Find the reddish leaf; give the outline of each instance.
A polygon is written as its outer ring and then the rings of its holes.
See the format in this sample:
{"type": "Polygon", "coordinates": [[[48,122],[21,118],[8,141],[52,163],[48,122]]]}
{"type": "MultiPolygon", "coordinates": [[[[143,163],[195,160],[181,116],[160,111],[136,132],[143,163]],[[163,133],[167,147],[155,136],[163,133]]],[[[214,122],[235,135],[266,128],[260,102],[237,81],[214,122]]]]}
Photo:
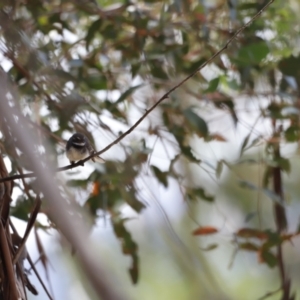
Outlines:
{"type": "Polygon", "coordinates": [[[217,133],[213,133],[215,134],[210,134],[210,138],[213,140],[219,141],[222,142],[227,142],[227,139],[223,136],[217,133]]]}
{"type": "Polygon", "coordinates": [[[293,234],[285,234],[281,235],[281,239],[284,241],[289,240],[287,241],[291,241],[291,239],[299,235],[300,235],[300,232],[297,232],[293,234]]]}
{"type": "Polygon", "coordinates": [[[205,227],[200,227],[196,229],[191,233],[194,235],[205,235],[214,234],[218,232],[218,229],[214,228],[216,227],[208,226],[203,226],[205,227]]]}
{"type": "Polygon", "coordinates": [[[100,187],[100,183],[98,182],[94,182],[93,185],[92,195],[95,196],[97,196],[99,193],[100,187]]]}
{"type": "Polygon", "coordinates": [[[259,250],[259,247],[256,245],[252,243],[246,242],[247,243],[243,243],[239,244],[239,248],[243,250],[254,251],[255,251],[255,252],[259,250]]]}
{"type": "Polygon", "coordinates": [[[268,238],[267,234],[263,231],[251,228],[242,228],[235,234],[239,237],[246,238],[257,238],[263,240],[268,238]]]}

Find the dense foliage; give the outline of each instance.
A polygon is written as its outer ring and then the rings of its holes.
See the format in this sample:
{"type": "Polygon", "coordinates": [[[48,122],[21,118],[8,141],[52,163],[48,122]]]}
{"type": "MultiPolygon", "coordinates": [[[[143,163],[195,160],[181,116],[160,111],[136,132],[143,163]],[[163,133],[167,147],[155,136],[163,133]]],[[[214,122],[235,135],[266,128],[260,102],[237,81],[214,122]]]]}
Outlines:
{"type": "MultiPolygon", "coordinates": [[[[263,166],[264,173],[260,181],[239,180],[240,186],[260,193],[271,199],[274,206],[274,227],[262,228],[255,222],[232,233],[238,250],[252,251],[258,254],[259,260],[271,268],[277,266],[280,271],[282,299],[293,299],[289,276],[285,271],[282,246],[299,234],[299,229],[288,224],[282,175],[291,171],[291,161],[281,153],[281,145],[299,143],[299,129],[300,59],[296,38],[299,34],[297,3],[285,1],[274,1],[250,26],[246,27],[221,55],[173,93],[148,115],[143,123],[113,148],[102,155],[107,160],[103,166],[92,165],[89,175],[83,178],[73,173],[68,178],[68,184],[85,210],[90,214],[95,223],[101,212],[107,214],[124,253],[131,257],[130,275],[133,283],[137,283],[139,278],[139,253],[137,244],[126,227],[126,219],[121,212],[125,205],[131,207],[138,214],[148,207],[138,182],[140,177],[154,177],[166,189],[174,179],[180,188],[183,200],[190,204],[201,199],[212,204],[217,198],[200,180],[188,178],[186,166],[209,167],[215,180],[220,180],[225,169],[235,168],[232,162],[263,166]],[[257,118],[240,144],[239,155],[230,161],[223,159],[210,163],[198,153],[199,140],[219,148],[231,138],[225,129],[210,125],[209,116],[228,116],[227,127],[236,130],[241,126],[247,105],[254,110],[257,118]],[[157,141],[162,146],[167,169],[151,162],[157,141]],[[247,159],[248,149],[262,145],[265,151],[260,160],[247,159]],[[267,131],[259,128],[259,122],[267,125],[267,131]],[[245,103],[241,113],[237,108],[241,102],[245,103]]],[[[26,123],[40,132],[39,145],[32,145],[35,152],[43,153],[47,144],[51,148],[53,164],[67,163],[64,157],[65,141],[75,132],[83,132],[99,150],[103,148],[132,126],[161,96],[194,71],[225,45],[237,30],[264,8],[268,1],[180,1],[117,1],[103,0],[45,1],[41,0],[15,1],[0,2],[1,51],[3,67],[20,94],[19,103],[26,123]]],[[[27,222],[37,194],[33,178],[16,181],[14,188],[22,192],[11,208],[11,215],[27,222]]],[[[12,166],[11,175],[31,171],[9,128],[2,125],[1,150],[9,159],[12,166]]],[[[205,235],[215,233],[220,230],[213,224],[196,228],[193,235],[205,235]]],[[[49,215],[49,227],[55,227],[49,215]]],[[[45,225],[36,223],[37,227],[47,229],[45,225]]],[[[298,200],[294,198],[289,205],[293,206],[298,200]]],[[[1,115],[1,123],[5,123],[5,116],[1,115]]]]}

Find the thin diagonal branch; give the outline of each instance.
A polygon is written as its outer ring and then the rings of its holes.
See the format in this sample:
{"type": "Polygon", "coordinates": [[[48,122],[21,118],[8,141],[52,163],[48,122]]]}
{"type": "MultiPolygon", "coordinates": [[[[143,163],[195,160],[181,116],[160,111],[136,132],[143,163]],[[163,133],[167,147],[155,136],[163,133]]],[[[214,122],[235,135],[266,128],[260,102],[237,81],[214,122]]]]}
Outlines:
{"type": "Polygon", "coordinates": [[[20,244],[18,245],[18,249],[13,259],[13,264],[17,264],[16,263],[19,259],[25,247],[26,242],[30,233],[30,232],[34,225],[41,206],[41,200],[39,196],[36,197],[35,205],[31,214],[29,221],[27,222],[27,226],[25,232],[25,233],[20,244]]]}

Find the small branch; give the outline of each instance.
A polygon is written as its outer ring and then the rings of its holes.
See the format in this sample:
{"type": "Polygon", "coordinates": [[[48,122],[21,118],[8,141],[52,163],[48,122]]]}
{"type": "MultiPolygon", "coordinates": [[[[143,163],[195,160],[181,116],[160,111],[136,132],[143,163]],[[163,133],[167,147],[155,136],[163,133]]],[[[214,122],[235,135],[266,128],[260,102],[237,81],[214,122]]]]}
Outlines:
{"type": "MultiPolygon", "coordinates": [[[[49,292],[40,276],[35,267],[35,265],[32,260],[28,252],[27,254],[27,259],[29,263],[31,268],[34,272],[38,280],[42,286],[45,292],[50,300],[54,300],[53,299],[49,292]]],[[[18,235],[18,233],[13,223],[10,218],[9,222],[10,224],[10,226],[14,234],[18,235]]]]}
{"type": "Polygon", "coordinates": [[[0,240],[1,250],[2,262],[3,266],[1,268],[6,275],[5,274],[6,279],[3,284],[8,284],[9,287],[8,287],[11,294],[11,298],[8,299],[20,299],[18,291],[16,285],[16,281],[14,269],[12,262],[11,252],[10,251],[8,241],[6,237],[5,230],[1,221],[0,222],[0,240]]]}
{"type": "Polygon", "coordinates": [[[34,225],[41,206],[41,200],[39,196],[36,197],[35,205],[33,209],[30,217],[27,223],[27,225],[24,236],[23,237],[21,240],[21,242],[18,246],[18,249],[13,259],[13,264],[16,264],[18,261],[24,250],[26,242],[31,231],[34,225]]]}
{"type": "MultiPolygon", "coordinates": [[[[74,164],[71,164],[64,167],[57,168],[55,172],[59,172],[71,169],[75,167],[81,166],[87,161],[96,156],[98,156],[109,150],[110,148],[118,143],[133,131],[153,110],[162,102],[169,97],[170,94],[176,90],[210,63],[217,57],[225,51],[229,46],[238,36],[241,33],[269,7],[275,0],[271,0],[256,14],[251,18],[249,22],[248,22],[238,29],[235,33],[220,50],[213,55],[205,62],[193,72],[185,78],[172,88],[166,93],[153,105],[148,109],[145,112],[135,124],[122,134],[115,140],[103,149],[74,164]]],[[[22,178],[27,178],[36,177],[35,173],[29,173],[22,175],[15,175],[5,178],[0,179],[0,183],[2,182],[9,181],[22,178]]]]}
{"type": "MultiPolygon", "coordinates": [[[[286,273],[285,268],[283,253],[282,243],[277,244],[277,258],[280,277],[282,294],[282,300],[288,300],[292,298],[290,298],[291,288],[291,283],[290,279],[286,273]]],[[[287,221],[285,207],[276,203],[274,205],[274,217],[278,235],[287,230],[287,221]]],[[[282,171],[280,166],[275,166],[272,170],[273,188],[274,192],[284,201],[284,197],[282,177],[282,171]]],[[[280,146],[279,142],[273,145],[273,159],[278,162],[281,159],[280,146]]],[[[272,121],[274,132],[274,138],[279,137],[281,129],[276,130],[276,121],[274,118],[272,121]]]]}

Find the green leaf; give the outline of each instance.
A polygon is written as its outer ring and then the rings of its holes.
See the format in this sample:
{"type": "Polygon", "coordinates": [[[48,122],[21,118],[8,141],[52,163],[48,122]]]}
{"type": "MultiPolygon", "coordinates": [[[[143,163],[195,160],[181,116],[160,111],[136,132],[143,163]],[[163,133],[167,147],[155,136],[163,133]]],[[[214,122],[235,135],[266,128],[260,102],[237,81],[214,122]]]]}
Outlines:
{"type": "Polygon", "coordinates": [[[284,133],[285,135],[285,139],[289,142],[295,142],[299,140],[299,127],[297,126],[291,126],[287,128],[284,133]]]}
{"type": "Polygon", "coordinates": [[[300,233],[300,218],[299,221],[296,232],[299,233],[300,233]]]}
{"type": "Polygon", "coordinates": [[[107,89],[107,81],[105,77],[101,74],[96,74],[98,75],[90,75],[84,78],[83,79],[84,83],[90,88],[96,90],[103,90],[107,89]]]}
{"type": "Polygon", "coordinates": [[[238,120],[235,110],[235,106],[233,100],[232,102],[231,98],[228,98],[221,101],[215,101],[214,103],[216,107],[223,109],[228,109],[232,117],[235,126],[237,124],[238,120]]]}
{"type": "Polygon", "coordinates": [[[263,243],[263,248],[268,249],[266,248],[270,248],[274,246],[280,245],[283,241],[279,233],[274,231],[268,230],[265,231],[268,237],[268,238],[264,244],[263,243]]]}
{"type": "Polygon", "coordinates": [[[27,222],[29,219],[29,214],[32,208],[33,204],[33,199],[29,200],[23,196],[19,196],[14,207],[13,205],[10,210],[11,215],[19,219],[23,220],[27,222]]]}
{"type": "Polygon", "coordinates": [[[200,117],[190,108],[184,110],[183,113],[188,123],[196,132],[200,137],[207,137],[208,133],[208,128],[206,122],[200,117]]]}
{"type": "Polygon", "coordinates": [[[149,62],[150,69],[152,76],[160,79],[164,80],[168,79],[168,76],[164,70],[162,66],[163,66],[162,62],[156,59],[149,62]]]}
{"type": "Polygon", "coordinates": [[[252,132],[250,132],[245,138],[242,145],[240,152],[240,156],[242,156],[243,153],[247,150],[253,147],[259,143],[262,139],[262,137],[260,135],[251,141],[250,145],[249,142],[249,140],[252,132]]]}
{"type": "Polygon", "coordinates": [[[130,275],[133,283],[135,284],[138,282],[139,268],[138,247],[136,243],[132,238],[130,232],[125,228],[124,224],[127,219],[117,219],[115,218],[111,220],[112,224],[115,234],[120,241],[122,246],[122,250],[125,255],[129,255],[132,259],[132,263],[129,272],[130,275]]]}
{"type": "Polygon", "coordinates": [[[277,264],[277,259],[275,255],[268,249],[263,249],[261,253],[261,257],[264,262],[270,267],[272,268],[276,266],[277,264]]]}
{"type": "Polygon", "coordinates": [[[186,193],[188,197],[191,201],[194,201],[200,198],[204,200],[209,202],[213,202],[214,200],[214,196],[208,195],[204,189],[202,188],[195,188],[193,189],[187,189],[186,193]]]}
{"type": "Polygon", "coordinates": [[[300,56],[296,57],[295,56],[291,56],[287,58],[285,58],[279,62],[279,70],[285,75],[294,77],[298,79],[300,78],[300,71],[298,67],[300,63],[300,56]]]}
{"type": "Polygon", "coordinates": [[[120,192],[122,197],[127,204],[137,212],[139,213],[140,212],[145,208],[145,206],[136,196],[136,191],[132,184],[128,189],[122,188],[120,188],[120,192]]]}
{"type": "MultiPolygon", "coordinates": [[[[192,162],[196,163],[200,163],[202,161],[198,159],[193,155],[192,150],[190,146],[186,146],[185,143],[184,138],[186,134],[186,132],[184,128],[180,126],[173,125],[171,131],[172,129],[172,132],[177,141],[181,151],[181,155],[182,153],[186,158],[192,162]]],[[[165,122],[168,122],[168,117],[166,112],[165,114],[163,114],[165,122]]]]}
{"type": "Polygon", "coordinates": [[[86,42],[86,49],[88,50],[90,44],[92,40],[99,31],[101,27],[102,23],[102,19],[100,17],[99,19],[92,23],[87,32],[87,34],[85,38],[86,42]]]}
{"type": "Polygon", "coordinates": [[[124,101],[128,97],[136,90],[142,86],[144,85],[142,84],[141,84],[131,87],[124,92],[119,98],[116,102],[116,104],[124,101]]]}
{"type": "Polygon", "coordinates": [[[132,63],[131,66],[131,75],[133,79],[138,73],[142,65],[140,62],[136,62],[138,63],[132,63]]]}
{"type": "Polygon", "coordinates": [[[120,34],[120,29],[113,23],[107,20],[106,19],[102,27],[101,28],[101,34],[104,38],[104,39],[108,40],[112,40],[115,41],[118,37],[119,32],[120,34]]]}
{"type": "Polygon", "coordinates": [[[265,171],[263,175],[262,186],[264,187],[268,187],[269,185],[272,173],[272,167],[268,166],[265,169],[265,171]]]}
{"type": "Polygon", "coordinates": [[[186,74],[190,74],[194,72],[196,70],[204,63],[208,60],[207,59],[201,56],[198,60],[194,61],[194,60],[183,61],[186,63],[183,65],[182,66],[182,61],[180,61],[180,68],[182,68],[182,71],[186,73],[186,74]]]}
{"type": "Polygon", "coordinates": [[[105,100],[104,103],[103,102],[105,108],[113,115],[115,119],[118,119],[123,121],[126,120],[126,115],[124,111],[118,108],[116,104],[109,101],[110,100],[105,100]]]}
{"type": "Polygon", "coordinates": [[[241,157],[244,151],[244,150],[246,147],[249,141],[251,135],[251,131],[244,139],[241,147],[240,153],[240,157],[241,157]]]}
{"type": "Polygon", "coordinates": [[[216,171],[216,177],[219,179],[221,175],[223,168],[223,160],[219,160],[221,161],[218,161],[216,171]]]}
{"type": "Polygon", "coordinates": [[[209,84],[208,88],[203,91],[203,93],[210,93],[216,91],[219,85],[220,81],[220,77],[219,77],[212,79],[209,83],[209,84]]]}
{"type": "Polygon", "coordinates": [[[226,82],[229,88],[233,89],[231,90],[239,91],[240,89],[240,85],[236,80],[232,79],[233,80],[230,80],[226,82]]]}
{"type": "Polygon", "coordinates": [[[275,160],[279,167],[288,174],[291,172],[291,168],[290,161],[291,160],[281,157],[280,158],[275,160]]]}
{"type": "Polygon", "coordinates": [[[86,188],[88,183],[88,180],[79,180],[75,179],[77,180],[69,180],[66,182],[67,186],[71,187],[75,187],[86,188]]]}
{"type": "Polygon", "coordinates": [[[237,60],[240,66],[247,66],[260,63],[269,53],[269,48],[266,42],[262,41],[261,42],[257,42],[243,47],[238,51],[238,55],[237,60]]]}
{"type": "Polygon", "coordinates": [[[249,11],[255,10],[253,11],[257,10],[258,3],[256,2],[251,3],[251,2],[249,3],[241,3],[238,5],[238,9],[241,10],[251,10],[249,11]]]}
{"type": "Polygon", "coordinates": [[[244,242],[246,243],[242,243],[238,244],[239,249],[250,251],[252,251],[256,252],[260,249],[259,248],[256,244],[249,242],[244,242]]]}
{"type": "Polygon", "coordinates": [[[167,189],[168,186],[168,172],[163,172],[158,168],[156,166],[152,165],[151,167],[155,175],[159,182],[163,184],[167,189]]]}
{"type": "Polygon", "coordinates": [[[198,159],[193,155],[191,147],[187,146],[185,146],[179,145],[181,150],[181,153],[188,159],[192,162],[197,163],[201,163],[201,160],[198,159]]]}
{"type": "Polygon", "coordinates": [[[97,217],[97,212],[98,214],[99,209],[106,211],[115,207],[119,204],[123,202],[122,201],[120,194],[118,190],[107,190],[107,185],[106,188],[101,188],[98,195],[91,195],[85,203],[84,206],[90,213],[92,217],[97,217]]]}

